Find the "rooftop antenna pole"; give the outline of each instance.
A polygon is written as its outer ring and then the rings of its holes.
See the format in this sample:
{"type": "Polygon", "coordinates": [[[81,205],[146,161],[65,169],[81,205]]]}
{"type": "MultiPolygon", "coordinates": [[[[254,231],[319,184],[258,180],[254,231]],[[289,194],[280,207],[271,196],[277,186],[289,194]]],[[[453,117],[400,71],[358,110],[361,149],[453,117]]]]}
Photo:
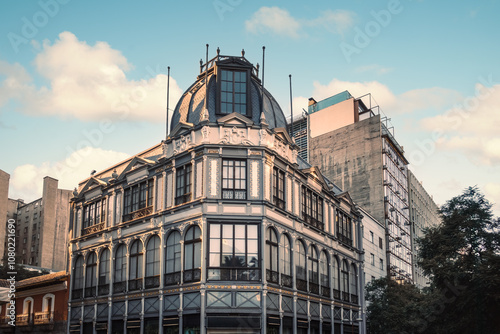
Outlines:
{"type": "Polygon", "coordinates": [[[293,137],[293,112],[292,95],[292,76],[293,75],[289,74],[289,78],[290,92],[290,100],[291,118],[290,131],[290,135],[292,139],[293,137]]]}
{"type": "Polygon", "coordinates": [[[167,86],[167,98],[166,117],[166,139],[168,138],[169,128],[169,91],[170,73],[170,66],[168,66],[167,69],[168,69],[167,86]]]}
{"type": "Polygon", "coordinates": [[[205,72],[206,70],[205,77],[205,108],[208,112],[208,58],[209,44],[206,44],[206,57],[205,72]]]}
{"type": "Polygon", "coordinates": [[[262,47],[263,52],[262,65],[262,79],[261,84],[262,88],[261,95],[261,114],[263,113],[264,107],[264,76],[265,62],[265,46],[262,47]]]}

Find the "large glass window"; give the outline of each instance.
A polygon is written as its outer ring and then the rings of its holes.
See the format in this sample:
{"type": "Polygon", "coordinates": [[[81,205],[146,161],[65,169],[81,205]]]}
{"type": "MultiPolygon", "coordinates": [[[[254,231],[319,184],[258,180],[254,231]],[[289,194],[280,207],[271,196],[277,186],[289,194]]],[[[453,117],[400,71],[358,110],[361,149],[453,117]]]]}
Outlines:
{"type": "Polygon", "coordinates": [[[347,262],[344,260],[342,263],[341,275],[342,277],[342,296],[343,300],[348,301],[349,301],[349,274],[347,262]]]}
{"type": "Polygon", "coordinates": [[[319,292],[319,268],[318,253],[315,247],[314,246],[310,246],[308,262],[309,270],[309,290],[310,292],[318,294],[319,292]]]}
{"type": "Polygon", "coordinates": [[[108,248],[105,248],[102,252],[100,256],[99,267],[98,290],[98,295],[104,295],[109,293],[110,273],[110,252],[108,248]]]}
{"type": "Polygon", "coordinates": [[[221,105],[221,113],[226,114],[236,112],[247,116],[247,103],[246,99],[247,83],[247,73],[243,71],[233,71],[222,69],[221,72],[221,105]]]}
{"type": "Polygon", "coordinates": [[[211,223],[210,228],[209,261],[208,279],[215,280],[260,280],[260,262],[258,248],[259,244],[258,225],[252,224],[227,224],[211,223]]]}
{"type": "Polygon", "coordinates": [[[146,280],[145,284],[146,288],[159,287],[160,263],[160,239],[157,235],[153,235],[149,240],[147,244],[146,251],[146,280]]]}
{"type": "Polygon", "coordinates": [[[148,215],[152,213],[153,199],[153,195],[154,193],[153,188],[154,182],[151,178],[150,180],[142,182],[131,187],[125,190],[124,195],[124,221],[126,221],[148,215]]]}
{"type": "Polygon", "coordinates": [[[279,208],[284,210],[285,208],[285,192],[284,188],[285,184],[285,173],[281,170],[277,168],[273,168],[273,201],[275,205],[279,208]]]}
{"type": "Polygon", "coordinates": [[[339,271],[340,267],[338,258],[334,256],[332,263],[332,285],[334,293],[334,298],[339,299],[340,299],[340,290],[339,271]]]}
{"type": "Polygon", "coordinates": [[[353,264],[351,264],[351,268],[349,273],[350,275],[350,293],[353,295],[357,295],[357,281],[356,276],[357,271],[356,270],[356,266],[353,264]]]}
{"type": "Polygon", "coordinates": [[[280,266],[281,280],[281,284],[288,287],[292,287],[293,282],[292,281],[292,260],[291,243],[287,234],[283,234],[280,239],[280,266]]]}
{"type": "Polygon", "coordinates": [[[223,160],[222,177],[222,193],[224,199],[246,199],[246,160],[223,160]]]}
{"type": "Polygon", "coordinates": [[[324,229],[323,214],[323,199],[317,194],[306,187],[302,187],[302,217],[306,223],[315,227],[322,230],[324,229]]]}
{"type": "Polygon", "coordinates": [[[330,295],[330,285],[329,264],[328,257],[326,251],[322,251],[320,256],[319,267],[320,276],[321,294],[324,296],[329,297],[330,295]]]}
{"type": "Polygon", "coordinates": [[[137,290],[142,288],[143,266],[143,245],[141,240],[135,240],[132,244],[130,251],[129,277],[129,290],[137,290]]]}
{"type": "Polygon", "coordinates": [[[169,285],[176,284],[180,281],[181,263],[181,246],[180,241],[181,239],[179,231],[173,231],[168,237],[166,242],[165,277],[165,285],[169,285]]]}
{"type": "Polygon", "coordinates": [[[114,292],[121,292],[125,291],[126,274],[127,262],[127,253],[125,244],[120,244],[116,249],[114,269],[114,289],[113,287],[114,292]]]}
{"type": "Polygon", "coordinates": [[[83,228],[82,235],[83,235],[95,232],[103,228],[105,223],[106,215],[106,200],[105,198],[86,205],[83,208],[83,228]]]}
{"type": "Polygon", "coordinates": [[[201,229],[196,225],[189,228],[186,233],[184,241],[184,282],[199,281],[201,277],[201,229]]]}
{"type": "Polygon", "coordinates": [[[175,204],[177,205],[191,201],[192,197],[191,188],[191,183],[192,165],[188,164],[181,167],[177,168],[176,173],[176,193],[175,204]]]}
{"type": "Polygon", "coordinates": [[[337,210],[336,215],[336,231],[338,239],[343,243],[352,246],[353,242],[352,237],[352,221],[350,217],[346,214],[339,210],[337,210]]]}
{"type": "Polygon", "coordinates": [[[80,299],[82,296],[83,287],[84,279],[84,268],[83,266],[84,260],[82,255],[78,256],[75,262],[74,272],[73,277],[72,298],[75,299],[80,299]]]}
{"type": "Polygon", "coordinates": [[[97,284],[97,257],[95,252],[93,252],[88,255],[86,266],[85,279],[85,296],[88,297],[95,296],[95,291],[97,284]]]}
{"type": "Polygon", "coordinates": [[[307,291],[306,270],[306,257],[305,246],[301,240],[297,240],[296,243],[295,259],[296,275],[296,281],[297,289],[304,290],[302,291],[307,291]]]}
{"type": "Polygon", "coordinates": [[[274,229],[268,227],[267,231],[266,240],[266,278],[268,282],[279,283],[278,264],[278,245],[276,233],[274,229]]]}

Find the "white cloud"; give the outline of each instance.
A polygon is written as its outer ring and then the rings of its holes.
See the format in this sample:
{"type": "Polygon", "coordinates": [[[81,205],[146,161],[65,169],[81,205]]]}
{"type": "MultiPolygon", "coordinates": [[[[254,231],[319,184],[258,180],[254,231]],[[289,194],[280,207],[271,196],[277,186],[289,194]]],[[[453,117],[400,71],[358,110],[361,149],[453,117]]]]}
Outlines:
{"type": "Polygon", "coordinates": [[[0,107],[4,105],[8,100],[13,99],[20,99],[23,95],[26,90],[32,90],[31,82],[31,78],[24,68],[18,63],[12,64],[8,63],[4,61],[0,60],[0,78],[5,77],[4,81],[0,81],[0,107]]]}
{"type": "Polygon", "coordinates": [[[97,148],[87,147],[74,152],[65,159],[58,162],[45,162],[37,166],[30,164],[21,165],[16,168],[11,175],[9,197],[14,198],[21,198],[28,202],[41,197],[44,177],[49,176],[59,180],[59,188],[66,189],[72,189],[78,186],[78,183],[89,176],[92,170],[102,170],[126,159],[130,156],[124,153],[97,148]]]}
{"type": "MultiPolygon", "coordinates": [[[[166,102],[166,75],[158,74],[147,79],[135,80],[128,80],[125,72],[133,67],[118,50],[112,49],[106,42],[98,42],[93,46],[78,40],[76,36],[70,32],[62,32],[54,43],[44,41],[41,51],[35,58],[36,69],[50,83],[48,87],[35,87],[24,69],[18,64],[8,66],[0,63],[0,75],[4,66],[9,72],[1,87],[11,87],[6,98],[15,98],[25,105],[23,109],[26,113],[37,115],[55,115],[63,117],[74,117],[82,120],[93,121],[105,118],[116,120],[133,121],[137,120],[156,121],[163,121],[166,102]]],[[[182,93],[175,80],[170,78],[170,97],[172,102],[177,101],[182,93]]]]}
{"type": "Polygon", "coordinates": [[[341,34],[353,25],[354,17],[354,13],[344,10],[325,10],[319,17],[311,19],[298,19],[293,17],[287,10],[276,7],[261,7],[258,11],[253,14],[250,19],[245,22],[245,26],[247,31],[254,34],[264,34],[271,33],[280,36],[293,38],[297,38],[308,35],[304,31],[305,28],[320,28],[335,34],[341,34]]]}
{"type": "Polygon", "coordinates": [[[275,7],[261,7],[258,11],[254,13],[250,19],[245,22],[246,30],[255,34],[265,34],[270,32],[282,36],[297,38],[300,36],[301,25],[296,19],[292,17],[288,11],[275,7]]]}
{"type": "Polygon", "coordinates": [[[421,123],[424,129],[440,134],[437,147],[442,150],[457,151],[463,153],[472,162],[477,165],[500,165],[500,138],[497,131],[500,127],[500,114],[497,108],[500,103],[500,85],[496,85],[488,88],[481,84],[476,84],[476,95],[465,98],[461,103],[443,113],[443,114],[423,119],[421,123]]]}

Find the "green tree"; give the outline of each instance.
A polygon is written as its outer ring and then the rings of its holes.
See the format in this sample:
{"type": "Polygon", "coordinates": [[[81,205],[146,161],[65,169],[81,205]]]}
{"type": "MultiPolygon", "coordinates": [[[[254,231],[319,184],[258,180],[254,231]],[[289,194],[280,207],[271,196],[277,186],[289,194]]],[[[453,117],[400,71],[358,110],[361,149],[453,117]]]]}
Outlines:
{"type": "Polygon", "coordinates": [[[500,246],[499,219],[493,217],[490,204],[476,187],[469,187],[463,194],[453,198],[440,208],[440,212],[442,219],[442,224],[427,230],[424,237],[418,240],[419,250],[419,263],[432,282],[430,291],[435,301],[432,314],[426,318],[428,326],[432,333],[500,333],[500,246]]]}
{"type": "Polygon", "coordinates": [[[386,277],[374,280],[367,284],[366,289],[366,299],[368,303],[367,312],[369,324],[369,334],[386,334],[421,333],[427,324],[424,321],[426,309],[422,307],[426,305],[426,296],[416,287],[412,284],[406,283],[401,284],[386,277]]]}

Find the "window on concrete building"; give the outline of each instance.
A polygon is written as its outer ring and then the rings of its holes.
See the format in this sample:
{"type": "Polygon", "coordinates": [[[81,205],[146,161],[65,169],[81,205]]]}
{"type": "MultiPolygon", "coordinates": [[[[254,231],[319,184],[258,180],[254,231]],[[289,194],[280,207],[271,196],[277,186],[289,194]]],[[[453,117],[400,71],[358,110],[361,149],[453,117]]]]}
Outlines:
{"type": "Polygon", "coordinates": [[[334,256],[333,258],[332,265],[332,286],[334,290],[334,294],[333,298],[340,299],[340,281],[339,277],[340,277],[339,273],[340,267],[340,263],[338,257],[334,256]]]}
{"type": "Polygon", "coordinates": [[[357,278],[357,269],[355,265],[351,263],[351,267],[349,272],[350,278],[350,286],[351,302],[357,303],[357,297],[354,297],[358,295],[357,289],[358,285],[357,278]]]}
{"type": "Polygon", "coordinates": [[[379,261],[379,267],[382,271],[384,268],[384,263],[383,259],[380,258],[379,261]]]}
{"type": "Polygon", "coordinates": [[[309,248],[308,264],[309,282],[309,291],[312,293],[318,294],[319,292],[319,265],[318,252],[315,246],[311,245],[309,248]]]}
{"type": "Polygon", "coordinates": [[[152,210],[154,195],[154,181],[155,180],[151,179],[134,185],[124,190],[124,210],[123,221],[127,221],[151,214],[152,210]]]}
{"type": "Polygon", "coordinates": [[[370,253],[370,263],[371,265],[375,265],[375,257],[373,253],[370,253]]]}
{"type": "Polygon", "coordinates": [[[254,224],[223,223],[213,223],[209,225],[210,240],[209,243],[209,259],[208,280],[227,280],[250,281],[260,280],[259,236],[258,229],[258,225],[254,224]]]}
{"type": "Polygon", "coordinates": [[[222,176],[222,195],[223,199],[246,199],[247,195],[246,176],[246,160],[235,160],[223,159],[222,176]]]}
{"type": "Polygon", "coordinates": [[[344,259],[342,262],[342,268],[341,272],[342,280],[342,299],[345,301],[349,301],[349,268],[347,263],[344,259]]]}
{"type": "Polygon", "coordinates": [[[161,244],[159,236],[153,235],[149,240],[147,244],[146,251],[146,270],[145,287],[148,288],[159,287],[160,279],[160,244],[161,244]]]}
{"type": "Polygon", "coordinates": [[[383,241],[381,237],[379,237],[379,248],[382,249],[383,249],[383,241]]]}
{"type": "Polygon", "coordinates": [[[297,240],[296,243],[295,264],[296,270],[296,284],[297,288],[303,291],[307,291],[306,270],[306,255],[305,246],[302,240],[297,240]]]}
{"type": "Polygon", "coordinates": [[[330,284],[329,263],[328,256],[326,252],[327,251],[321,251],[319,266],[320,274],[321,295],[326,297],[330,297],[330,284]]]}
{"type": "Polygon", "coordinates": [[[370,242],[373,243],[374,243],[374,233],[371,231],[369,231],[370,242]]]}
{"type": "Polygon", "coordinates": [[[165,271],[165,275],[164,284],[169,285],[177,284],[180,282],[181,266],[181,243],[180,245],[181,237],[179,231],[172,231],[168,236],[166,243],[165,271]]]}
{"type": "Polygon", "coordinates": [[[199,281],[201,278],[201,230],[199,226],[195,225],[189,228],[186,233],[184,241],[184,282],[188,282],[199,281]]]}
{"type": "Polygon", "coordinates": [[[84,283],[84,268],[83,264],[84,262],[83,255],[82,257],[81,255],[77,257],[75,261],[75,265],[72,277],[73,277],[72,298],[75,299],[80,299],[82,296],[83,289],[84,283]]]}
{"type": "Polygon", "coordinates": [[[247,71],[238,71],[222,69],[220,76],[220,112],[223,114],[229,114],[235,112],[248,116],[247,99],[247,81],[248,75],[247,71]]]}
{"type": "Polygon", "coordinates": [[[278,243],[276,231],[272,228],[270,226],[267,230],[266,241],[266,256],[265,260],[266,264],[266,281],[273,283],[279,283],[279,276],[278,265],[279,261],[278,252],[278,243]]]}
{"type": "Polygon", "coordinates": [[[128,284],[129,291],[141,289],[142,287],[143,269],[143,245],[141,240],[135,240],[132,244],[130,249],[129,266],[129,286],[128,284]]]}
{"type": "Polygon", "coordinates": [[[346,214],[343,212],[339,210],[337,210],[336,215],[336,233],[337,237],[341,242],[350,246],[352,246],[353,241],[352,240],[352,221],[350,217],[346,214]]]}
{"type": "Polygon", "coordinates": [[[284,171],[281,170],[275,167],[273,170],[273,201],[275,205],[279,208],[283,210],[285,209],[285,175],[284,171]]]}
{"type": "Polygon", "coordinates": [[[192,197],[192,183],[191,178],[192,170],[192,166],[190,163],[180,167],[176,171],[176,190],[175,205],[179,205],[191,201],[192,197]]]}

